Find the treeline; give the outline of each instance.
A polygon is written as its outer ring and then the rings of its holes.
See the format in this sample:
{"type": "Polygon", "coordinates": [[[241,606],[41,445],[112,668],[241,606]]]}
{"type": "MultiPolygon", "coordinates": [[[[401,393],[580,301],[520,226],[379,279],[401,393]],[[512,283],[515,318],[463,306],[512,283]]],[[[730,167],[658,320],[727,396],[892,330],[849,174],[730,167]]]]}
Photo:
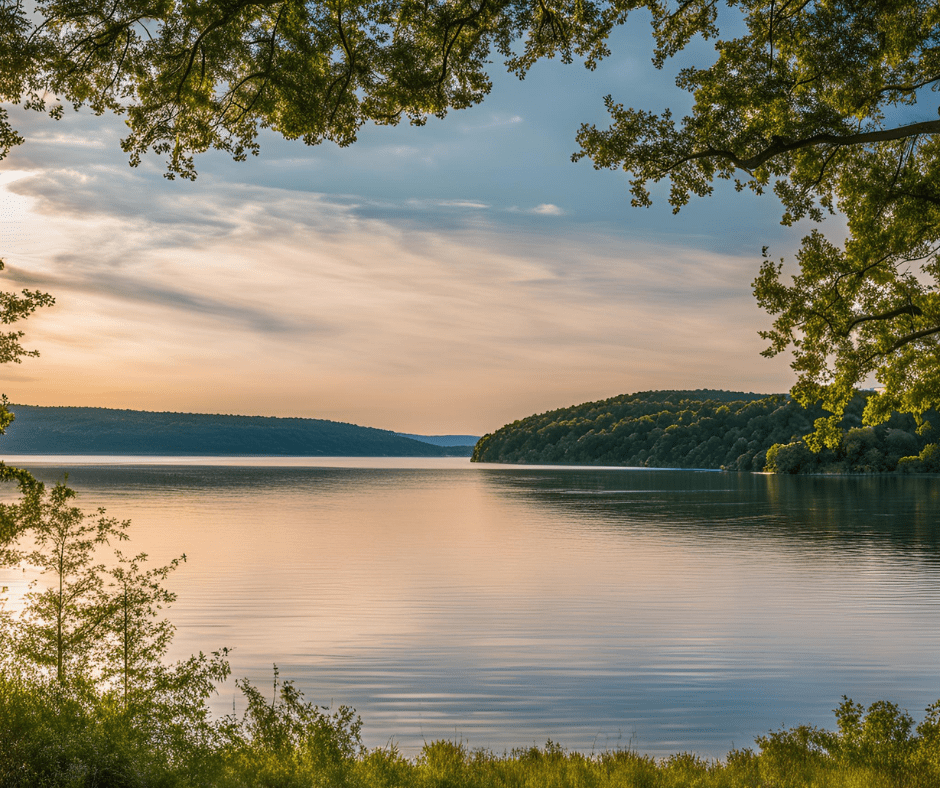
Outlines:
{"type": "MultiPolygon", "coordinates": [[[[805,409],[787,396],[710,390],[641,392],[542,413],[514,422],[480,439],[471,459],[478,462],[549,464],[610,465],[638,467],[693,468],[804,473],[940,472],[940,452],[932,429],[920,429],[911,415],[895,413],[887,423],[873,427],[862,426],[862,414],[868,393],[859,392],[844,414],[842,446],[815,455],[801,439],[813,430],[814,420],[830,415],[820,407],[805,409]]],[[[936,413],[930,411],[925,418],[940,426],[936,413]]]]}
{"type": "Polygon", "coordinates": [[[389,431],[328,420],[142,411],[77,407],[50,407],[11,405],[16,417],[4,436],[3,447],[8,454],[210,456],[469,456],[469,448],[440,446],[401,436],[389,431]]]}

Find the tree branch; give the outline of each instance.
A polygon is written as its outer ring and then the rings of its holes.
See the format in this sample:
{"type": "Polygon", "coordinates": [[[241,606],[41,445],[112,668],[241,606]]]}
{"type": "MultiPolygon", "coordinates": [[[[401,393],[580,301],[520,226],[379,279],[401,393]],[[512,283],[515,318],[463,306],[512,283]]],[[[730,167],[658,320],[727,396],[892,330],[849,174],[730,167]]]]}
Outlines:
{"type": "Polygon", "coordinates": [[[801,140],[791,141],[776,136],[770,145],[759,153],[747,158],[742,158],[731,151],[711,148],[680,158],[668,168],[671,169],[689,161],[705,158],[721,158],[729,161],[739,168],[748,171],[759,167],[777,155],[821,144],[827,144],[840,147],[897,140],[919,135],[940,133],[940,121],[928,121],[890,129],[859,133],[844,136],[827,133],[818,134],[801,140]]]}
{"type": "Polygon", "coordinates": [[[455,20],[445,30],[445,46],[442,55],[442,60],[441,73],[438,82],[438,86],[442,86],[447,77],[448,60],[452,49],[460,35],[465,25],[477,19],[483,12],[487,5],[487,0],[483,0],[477,10],[464,17],[455,20]],[[447,33],[452,25],[456,25],[458,28],[448,43],[447,39],[447,33]]]}
{"type": "MultiPolygon", "coordinates": [[[[857,326],[865,322],[887,320],[904,315],[913,316],[920,316],[924,314],[920,308],[913,304],[909,304],[896,309],[877,314],[862,316],[855,319],[846,327],[844,334],[846,337],[857,326]]],[[[933,329],[935,331],[940,329],[933,329]]]]}
{"type": "Polygon", "coordinates": [[[913,332],[896,340],[885,353],[890,353],[899,349],[910,343],[922,338],[940,333],[940,326],[934,326],[934,327],[923,329],[919,331],[913,332]]]}

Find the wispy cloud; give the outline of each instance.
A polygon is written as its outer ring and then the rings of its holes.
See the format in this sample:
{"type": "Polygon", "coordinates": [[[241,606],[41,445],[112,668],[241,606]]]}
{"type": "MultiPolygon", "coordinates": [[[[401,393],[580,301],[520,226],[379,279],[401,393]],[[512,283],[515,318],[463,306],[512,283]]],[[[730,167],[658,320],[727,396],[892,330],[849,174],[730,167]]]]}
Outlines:
{"type": "Polygon", "coordinates": [[[439,204],[445,207],[452,207],[478,209],[485,209],[490,207],[488,204],[480,202],[464,200],[442,200],[439,204]]]}
{"type": "Polygon", "coordinates": [[[565,213],[558,205],[543,203],[532,209],[530,212],[538,215],[559,216],[565,213]]]}

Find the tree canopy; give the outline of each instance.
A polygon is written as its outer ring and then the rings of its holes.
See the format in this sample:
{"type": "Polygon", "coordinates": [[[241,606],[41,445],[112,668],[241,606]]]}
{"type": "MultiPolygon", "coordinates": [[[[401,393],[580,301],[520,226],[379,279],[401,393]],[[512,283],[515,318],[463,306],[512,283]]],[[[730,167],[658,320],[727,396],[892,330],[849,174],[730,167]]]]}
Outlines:
{"type": "MultiPolygon", "coordinates": [[[[659,68],[699,35],[715,41],[716,57],[709,66],[681,68],[676,85],[695,99],[689,117],[630,108],[608,96],[609,128],[582,125],[574,158],[590,157],[596,167],[630,172],[634,206],[651,205],[651,183],[669,181],[669,201],[677,212],[693,198],[712,194],[716,179],[732,180],[738,190],[773,191],[783,204],[783,224],[840,213],[848,226],[845,241],[814,231],[803,239],[793,280],[767,250],[753,292],[773,318],[766,356],[792,349],[798,379],[792,394],[805,405],[820,401],[835,416],[817,421],[813,447],[837,446],[839,417],[857,386],[875,377],[884,390],[867,401],[866,423],[884,422],[895,409],[918,416],[940,404],[940,259],[940,127],[934,93],[940,81],[940,8],[934,0],[340,0],[221,0],[41,0],[29,12],[19,0],[1,0],[0,99],[61,115],[61,102],[126,114],[129,134],[121,143],[135,164],[148,149],[167,158],[167,176],[195,177],[193,155],[215,147],[242,159],[258,150],[258,130],[268,127],[290,139],[351,145],[363,123],[423,122],[481,101],[490,89],[490,58],[496,55],[520,78],[540,58],[580,59],[590,68],[608,54],[608,36],[636,10],[650,13],[656,45],[652,62],[659,68]]],[[[4,114],[0,118],[0,156],[21,140],[4,114]]]]}
{"type": "MultiPolygon", "coordinates": [[[[168,175],[194,178],[193,155],[215,147],[242,159],[258,150],[257,133],[263,127],[312,145],[328,139],[342,146],[351,144],[363,123],[396,124],[404,117],[414,124],[480,102],[492,87],[487,71],[492,50],[505,59],[507,68],[521,76],[542,57],[583,58],[589,66],[608,53],[605,38],[635,2],[499,0],[337,0],[222,0],[215,2],[153,0],[39,0],[32,15],[19,0],[2,0],[0,99],[61,115],[61,102],[87,106],[95,112],[126,112],[130,133],[122,144],[135,164],[148,149],[167,157],[168,175]]],[[[0,138],[0,151],[21,141],[6,117],[0,138]]]]}
{"type": "MultiPolygon", "coordinates": [[[[806,217],[820,222],[826,213],[843,215],[849,232],[843,244],[835,243],[817,229],[804,238],[797,257],[799,271],[790,284],[783,279],[783,263],[766,257],[753,287],[760,305],[776,318],[771,329],[761,334],[770,344],[764,355],[774,355],[792,347],[798,380],[792,394],[805,405],[820,401],[835,416],[817,421],[814,447],[839,445],[839,417],[858,386],[874,375],[884,390],[868,400],[866,423],[883,423],[894,409],[919,415],[940,403],[940,298],[937,293],[940,233],[940,126],[934,94],[940,82],[940,5],[924,0],[835,0],[831,2],[729,1],[741,9],[746,27],[741,36],[717,41],[717,61],[708,68],[684,68],[676,83],[696,99],[692,113],[677,123],[668,110],[659,115],[606,100],[612,123],[608,129],[582,125],[578,157],[589,156],[598,168],[621,168],[632,173],[633,205],[650,205],[649,183],[669,180],[671,204],[676,212],[694,196],[711,195],[716,178],[733,180],[737,188],[761,193],[771,187],[782,203],[784,225],[806,217]]],[[[661,57],[673,53],[697,31],[717,35],[715,3],[693,0],[658,28],[661,57]]]]}

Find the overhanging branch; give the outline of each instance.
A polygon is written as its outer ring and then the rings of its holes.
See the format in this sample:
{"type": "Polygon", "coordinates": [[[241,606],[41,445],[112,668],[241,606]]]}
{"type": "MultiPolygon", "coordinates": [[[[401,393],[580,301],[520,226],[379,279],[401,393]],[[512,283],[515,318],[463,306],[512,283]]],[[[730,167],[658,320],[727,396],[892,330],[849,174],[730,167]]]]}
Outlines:
{"type": "Polygon", "coordinates": [[[889,320],[901,316],[919,316],[923,315],[922,309],[913,304],[909,304],[899,308],[881,313],[863,316],[855,318],[844,331],[846,336],[856,327],[864,322],[889,320]]]}
{"type": "Polygon", "coordinates": [[[729,150],[711,148],[688,155],[679,159],[671,165],[670,169],[687,162],[705,158],[720,158],[730,161],[738,168],[749,171],[761,166],[774,157],[786,153],[823,144],[842,147],[897,140],[924,134],[940,134],[940,120],[917,123],[896,128],[846,135],[824,133],[798,140],[792,141],[776,136],[770,145],[762,151],[748,158],[743,158],[729,150]]]}

